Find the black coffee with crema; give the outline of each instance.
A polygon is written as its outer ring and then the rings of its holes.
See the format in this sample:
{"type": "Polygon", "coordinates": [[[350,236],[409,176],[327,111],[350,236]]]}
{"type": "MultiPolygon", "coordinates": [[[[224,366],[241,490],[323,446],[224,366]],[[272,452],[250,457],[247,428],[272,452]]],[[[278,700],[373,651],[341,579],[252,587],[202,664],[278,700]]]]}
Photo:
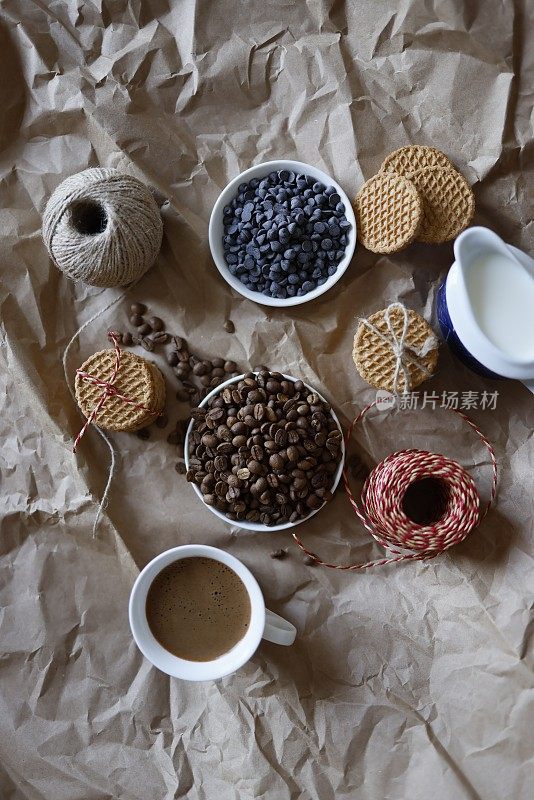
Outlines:
{"type": "Polygon", "coordinates": [[[146,602],[146,616],[152,634],[164,648],[173,654],[184,659],[202,662],[212,660],[227,652],[244,637],[249,627],[251,612],[249,595],[242,581],[234,571],[220,562],[210,558],[200,557],[192,557],[179,560],[166,567],[156,576],[149,589],[146,602]]]}

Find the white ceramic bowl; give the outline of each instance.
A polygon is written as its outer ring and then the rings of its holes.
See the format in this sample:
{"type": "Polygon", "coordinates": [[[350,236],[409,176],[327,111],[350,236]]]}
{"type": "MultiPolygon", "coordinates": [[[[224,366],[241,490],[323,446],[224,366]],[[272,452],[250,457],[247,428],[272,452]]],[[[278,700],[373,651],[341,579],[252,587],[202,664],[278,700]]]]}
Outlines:
{"type": "MultiPolygon", "coordinates": [[[[202,494],[196,483],[190,483],[205,507],[221,520],[235,527],[258,532],[273,532],[292,528],[308,520],[324,507],[325,503],[317,509],[313,510],[310,514],[294,523],[288,522],[283,524],[269,526],[244,520],[240,521],[231,520],[223,513],[217,509],[204,503],[202,494]]],[[[211,399],[220,394],[225,387],[239,382],[245,375],[241,375],[230,379],[222,383],[208,394],[204,400],[199,404],[200,408],[206,406],[211,399]]],[[[341,442],[341,456],[340,463],[334,477],[333,483],[330,491],[334,494],[342,475],[345,453],[344,438],[341,442]]],[[[187,429],[184,446],[184,458],[187,469],[189,469],[189,438],[195,420],[191,420],[187,429]]],[[[339,429],[342,433],[341,426],[335,412],[331,410],[331,414],[339,429]]],[[[317,394],[324,402],[328,402],[317,390],[305,383],[309,389],[317,394]]],[[[300,379],[284,374],[284,378],[289,381],[294,382],[300,379]]]]}
{"type": "Polygon", "coordinates": [[[341,186],[327,174],[317,168],[302,162],[287,160],[275,160],[256,165],[246,170],[233,179],[220,194],[212,211],[209,224],[209,243],[213,259],[221,275],[233,289],[246,298],[263,305],[278,307],[299,305],[315,299],[327,291],[338,282],[348,267],[354,253],[356,242],[356,222],[351,202],[341,186]],[[230,203],[237,193],[239,184],[248,182],[253,178],[263,178],[271,171],[287,170],[309,175],[328,186],[334,186],[345,206],[345,214],[352,228],[347,232],[348,240],[344,257],[339,263],[335,274],[329,277],[325,283],[301,297],[293,297],[282,299],[268,297],[260,292],[254,292],[245,287],[238,278],[230,273],[225,260],[223,246],[223,208],[230,203]]]}

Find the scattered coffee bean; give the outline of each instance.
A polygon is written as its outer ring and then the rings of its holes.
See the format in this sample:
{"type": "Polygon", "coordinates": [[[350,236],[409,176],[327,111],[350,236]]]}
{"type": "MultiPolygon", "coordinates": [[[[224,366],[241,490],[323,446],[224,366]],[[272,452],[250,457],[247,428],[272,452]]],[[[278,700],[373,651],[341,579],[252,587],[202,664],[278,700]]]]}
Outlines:
{"type": "Polygon", "coordinates": [[[139,314],[135,314],[130,317],[130,322],[133,326],[138,328],[144,325],[145,323],[144,318],[139,314]]]}
{"type": "Polygon", "coordinates": [[[142,326],[138,326],[138,333],[143,336],[145,336],[151,333],[152,331],[150,324],[145,322],[142,326]]]}
{"type": "Polygon", "coordinates": [[[166,332],[163,331],[154,333],[152,337],[152,341],[157,345],[167,344],[170,338],[170,336],[166,332]]]}
{"type": "Polygon", "coordinates": [[[282,548],[279,548],[279,549],[272,551],[270,555],[272,559],[282,559],[286,557],[287,555],[287,550],[282,548]]]}
{"type": "Polygon", "coordinates": [[[153,331],[158,332],[164,331],[165,327],[163,321],[159,317],[153,316],[148,321],[153,331]]]}
{"type": "Polygon", "coordinates": [[[122,336],[122,344],[125,346],[132,346],[133,342],[132,334],[129,332],[125,332],[122,336]]]}
{"type": "MultiPolygon", "coordinates": [[[[187,469],[184,462],[180,461],[175,464],[175,469],[178,473],[179,474],[184,475],[187,473],[187,469]]],[[[206,501],[206,496],[204,496],[204,500],[206,501]]]]}
{"type": "Polygon", "coordinates": [[[156,422],[155,423],[158,428],[163,429],[167,427],[169,419],[168,418],[167,414],[163,413],[156,418],[156,422]]]}
{"type": "Polygon", "coordinates": [[[154,345],[153,341],[149,338],[145,336],[141,340],[141,344],[144,349],[149,352],[153,352],[154,350],[154,345]]]}
{"type": "Polygon", "coordinates": [[[142,428],[136,432],[137,437],[141,439],[147,441],[150,437],[150,432],[148,428],[142,428]]]}
{"type": "Polygon", "coordinates": [[[146,313],[147,309],[146,305],[142,304],[144,303],[134,302],[130,307],[132,314],[137,315],[142,315],[146,313]]]}
{"type": "Polygon", "coordinates": [[[234,323],[230,320],[226,320],[224,324],[224,328],[226,332],[231,334],[235,333],[235,327],[234,323]]]}

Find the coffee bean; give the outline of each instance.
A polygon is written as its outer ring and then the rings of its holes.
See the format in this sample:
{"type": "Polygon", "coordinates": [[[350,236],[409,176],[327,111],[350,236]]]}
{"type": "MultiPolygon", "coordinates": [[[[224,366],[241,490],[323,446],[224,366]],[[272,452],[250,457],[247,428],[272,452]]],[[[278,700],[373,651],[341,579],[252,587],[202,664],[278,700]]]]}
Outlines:
{"type": "Polygon", "coordinates": [[[152,328],[149,324],[145,322],[144,324],[138,327],[138,332],[141,336],[145,337],[146,336],[152,332],[152,328]]]}
{"type": "Polygon", "coordinates": [[[133,342],[133,340],[131,332],[125,332],[122,336],[122,344],[125,346],[132,346],[133,342]]]}
{"type": "Polygon", "coordinates": [[[141,339],[141,344],[144,349],[149,352],[153,352],[154,348],[154,344],[152,340],[146,336],[141,339]]]}
{"type": "Polygon", "coordinates": [[[137,328],[142,327],[145,323],[144,318],[139,314],[133,314],[130,318],[130,322],[133,326],[137,328]]]}
{"type": "Polygon", "coordinates": [[[146,305],[142,303],[136,302],[131,304],[130,309],[133,315],[142,315],[146,313],[147,309],[146,305]]]}
{"type": "Polygon", "coordinates": [[[282,469],[284,466],[284,459],[278,454],[274,454],[270,456],[269,461],[270,466],[274,469],[282,469]]]}
{"type": "Polygon", "coordinates": [[[237,366],[235,362],[233,361],[226,361],[223,366],[225,374],[226,373],[232,373],[236,371],[237,370],[237,366]]]}
{"type": "Polygon", "coordinates": [[[194,365],[193,368],[193,373],[198,376],[202,376],[206,374],[208,372],[208,368],[206,364],[204,362],[200,361],[194,365]]]}
{"type": "Polygon", "coordinates": [[[150,432],[148,428],[142,428],[136,432],[137,437],[141,439],[142,440],[148,440],[150,437],[150,432]]]}
{"type": "Polygon", "coordinates": [[[160,332],[153,333],[152,340],[154,344],[161,345],[167,344],[170,338],[168,334],[162,331],[160,332]]]}
{"type": "Polygon", "coordinates": [[[279,548],[279,549],[272,551],[270,555],[272,559],[281,559],[285,558],[287,554],[287,550],[283,549],[284,548],[279,548]]]}
{"type": "Polygon", "coordinates": [[[218,357],[211,360],[214,368],[223,368],[225,363],[224,359],[218,357]]]}
{"type": "Polygon", "coordinates": [[[186,349],[186,344],[183,338],[179,336],[174,336],[172,337],[174,345],[177,351],[180,351],[186,349]]]}
{"type": "Polygon", "coordinates": [[[236,474],[239,479],[242,480],[247,480],[250,476],[251,474],[248,468],[244,468],[238,469],[236,474]]]}
{"type": "MultiPolygon", "coordinates": [[[[179,474],[186,474],[187,470],[187,469],[184,462],[180,461],[175,464],[175,469],[178,473],[179,474]]],[[[204,496],[204,500],[206,503],[206,499],[204,496]]]]}
{"type": "Polygon", "coordinates": [[[284,447],[287,443],[288,438],[287,433],[284,429],[278,429],[275,433],[274,439],[275,443],[281,447],[284,447]]]}
{"type": "Polygon", "coordinates": [[[165,328],[163,321],[158,317],[154,316],[150,318],[149,319],[149,323],[151,326],[153,331],[158,332],[164,331],[164,326],[165,328]]]}
{"type": "Polygon", "coordinates": [[[168,425],[169,420],[168,416],[164,413],[158,416],[155,423],[158,428],[163,429],[168,425]]]}
{"type": "Polygon", "coordinates": [[[234,323],[230,320],[226,320],[228,321],[225,321],[224,326],[225,331],[231,334],[235,333],[235,327],[234,323]]]}

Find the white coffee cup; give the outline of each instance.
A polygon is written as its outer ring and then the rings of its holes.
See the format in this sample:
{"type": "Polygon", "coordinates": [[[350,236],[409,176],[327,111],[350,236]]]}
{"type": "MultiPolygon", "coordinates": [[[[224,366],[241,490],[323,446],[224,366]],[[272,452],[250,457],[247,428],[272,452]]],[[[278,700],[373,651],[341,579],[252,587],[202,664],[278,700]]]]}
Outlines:
{"type": "Polygon", "coordinates": [[[205,545],[183,545],[163,552],[147,564],[136,580],[131,592],[129,604],[129,621],[134,640],[145,657],[156,667],[170,676],[190,681],[216,680],[234,672],[246,663],[255,652],[262,638],[279,645],[292,645],[296,636],[296,629],[292,624],[276,614],[266,609],[262,592],[256,580],[248,568],[235,557],[220,549],[205,545]],[[226,565],[236,573],[243,583],[249,595],[251,611],[249,626],[243,638],[228,651],[215,659],[203,662],[192,661],[180,658],[167,651],[152,634],[146,616],[146,600],[149,589],[156,576],[166,567],[178,560],[191,557],[211,558],[226,565]]]}

